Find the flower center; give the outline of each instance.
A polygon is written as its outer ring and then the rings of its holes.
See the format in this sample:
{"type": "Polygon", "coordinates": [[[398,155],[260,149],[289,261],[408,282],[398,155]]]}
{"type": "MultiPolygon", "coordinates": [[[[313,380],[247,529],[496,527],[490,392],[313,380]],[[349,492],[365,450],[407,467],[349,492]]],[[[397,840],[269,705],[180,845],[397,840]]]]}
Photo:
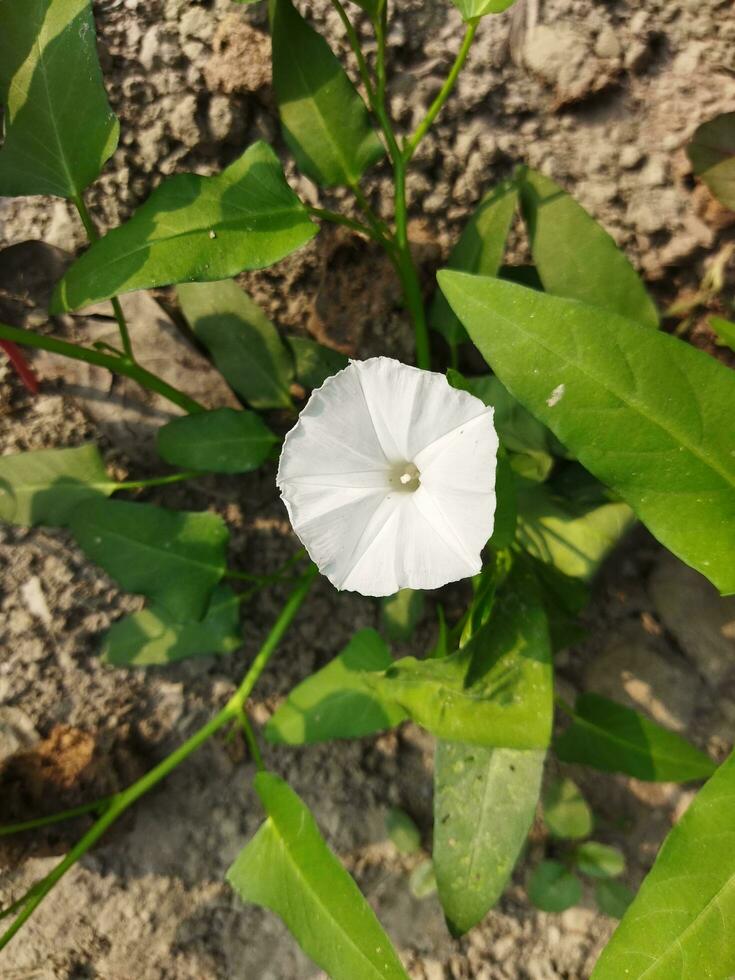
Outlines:
{"type": "Polygon", "coordinates": [[[402,462],[395,465],[391,473],[390,482],[396,489],[406,492],[414,492],[420,487],[420,472],[414,463],[410,462],[402,462]]]}

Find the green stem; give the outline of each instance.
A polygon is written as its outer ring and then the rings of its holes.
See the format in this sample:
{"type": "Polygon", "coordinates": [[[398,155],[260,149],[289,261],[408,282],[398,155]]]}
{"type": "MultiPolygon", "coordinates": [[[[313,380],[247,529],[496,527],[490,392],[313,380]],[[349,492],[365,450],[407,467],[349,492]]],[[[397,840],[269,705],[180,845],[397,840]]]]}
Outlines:
{"type": "MultiPolygon", "coordinates": [[[[117,297],[113,296],[111,300],[114,314],[118,324],[125,357],[135,364],[132,345],[126,320],[120,303],[117,297]]],[[[72,199],[76,207],[88,237],[91,244],[98,241],[100,237],[81,193],[72,199]]]]}
{"type": "Polygon", "coordinates": [[[245,711],[241,710],[238,716],[251,757],[258,771],[265,771],[265,766],[255,733],[252,727],[245,711]]]}
{"type": "Polygon", "coordinates": [[[0,339],[12,341],[21,345],[44,350],[105,368],[112,372],[131,378],[143,387],[153,391],[192,414],[206,410],[201,404],[136,363],[124,358],[108,354],[55,338],[16,328],[0,323],[0,339]]]}
{"type": "Polygon", "coordinates": [[[309,213],[319,219],[342,225],[351,229],[367,237],[377,241],[381,240],[376,234],[374,230],[358,221],[336,212],[326,209],[315,207],[309,207],[309,213]]]}
{"type": "Polygon", "coordinates": [[[332,4],[338,15],[346,31],[350,45],[356,58],[361,79],[365,88],[369,103],[372,107],[375,100],[375,93],[366,62],[357,34],[351,22],[343,5],[340,0],[331,0],[332,4]]]}
{"type": "Polygon", "coordinates": [[[42,827],[74,818],[78,816],[104,809],[109,805],[112,797],[106,797],[43,817],[33,819],[0,827],[0,837],[7,836],[42,827]]]}
{"type": "Polygon", "coordinates": [[[50,873],[46,878],[31,889],[27,902],[5,933],[0,936],[0,950],[4,949],[63,876],[103,835],[106,831],[129,807],[166,777],[180,764],[224,726],[239,719],[248,696],[304,600],[317,570],[312,565],[289,597],[280,614],[237,691],[226,705],[208,722],[156,766],[127,789],[113,796],[105,812],[50,873]]]}
{"type": "Polygon", "coordinates": [[[115,483],[113,492],[124,490],[135,490],[168,485],[200,477],[205,474],[197,471],[184,471],[164,476],[134,481],[127,481],[115,483]]]}
{"type": "Polygon", "coordinates": [[[465,62],[479,23],[479,17],[467,23],[466,31],[461,46],[450,71],[442,87],[428,110],[426,115],[415,131],[407,140],[404,146],[403,155],[406,162],[410,161],[417,147],[431,126],[444,105],[456,82],[458,76],[465,62]]]}

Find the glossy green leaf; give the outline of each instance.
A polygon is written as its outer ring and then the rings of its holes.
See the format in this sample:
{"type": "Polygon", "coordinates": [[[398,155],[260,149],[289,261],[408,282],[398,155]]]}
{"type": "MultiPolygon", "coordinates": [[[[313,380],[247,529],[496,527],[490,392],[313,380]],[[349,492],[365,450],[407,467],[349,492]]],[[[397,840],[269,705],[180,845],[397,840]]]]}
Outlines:
{"type": "Polygon", "coordinates": [[[621,919],[634,899],[634,892],[621,882],[613,879],[601,879],[595,883],[595,898],[600,911],[611,918],[621,919]]]}
{"type": "Polygon", "coordinates": [[[496,549],[508,548],[513,544],[516,534],[518,510],[516,481],[510,464],[508,455],[501,449],[497,458],[495,487],[496,503],[493,531],[489,544],[496,549]]]}
{"type": "Polygon", "coordinates": [[[257,468],[268,458],[278,441],[277,437],[254,412],[221,408],[175,419],[157,430],[157,446],[160,457],[170,464],[198,471],[222,473],[244,473],[257,468]]]}
{"type": "Polygon", "coordinates": [[[551,834],[555,837],[563,839],[577,839],[586,837],[591,833],[593,826],[593,816],[590,808],[578,787],[570,778],[557,778],[550,784],[543,797],[543,811],[544,821],[551,834]]]}
{"type": "Polygon", "coordinates": [[[460,12],[464,21],[467,21],[490,14],[496,14],[501,13],[508,9],[516,0],[452,0],[453,4],[460,12]]]}
{"type": "Polygon", "coordinates": [[[389,810],[386,815],[386,830],[389,838],[400,852],[408,855],[416,853],[421,848],[421,833],[412,818],[404,811],[394,807],[389,810]]]}
{"type": "Polygon", "coordinates": [[[482,747],[453,742],[438,741],[436,750],[434,773],[434,839],[433,858],[439,896],[450,929],[454,935],[462,935],[481,920],[502,894],[532,824],[539,795],[545,751],[541,750],[520,750],[482,747]]]}
{"type": "Polygon", "coordinates": [[[381,600],[381,624],[387,638],[391,641],[406,641],[410,638],[423,615],[425,603],[424,594],[420,591],[409,589],[403,589],[392,596],[386,597],[381,600]]]}
{"type": "Polygon", "coordinates": [[[21,525],[66,525],[73,510],[80,502],[109,495],[115,488],[115,483],[108,476],[97,447],[91,443],[77,448],[18,453],[0,457],[0,520],[21,525]]]}
{"type": "Polygon", "coordinates": [[[276,775],[261,771],[255,777],[255,787],[269,816],[226,874],[228,880],[242,900],[269,908],[281,917],[305,953],[334,980],[409,980],[407,975],[381,926],[353,880],[326,844],[310,811],[295,793],[276,775]]]}
{"type": "Polygon", "coordinates": [[[296,379],[307,388],[312,389],[320,387],[326,379],[346,367],[350,360],[339,352],[306,338],[298,337],[288,337],[287,340],[294,357],[296,379]]]}
{"type": "Polygon", "coordinates": [[[592,980],[674,980],[729,980],[735,973],[735,943],[733,939],[735,919],[735,826],[732,821],[735,810],[735,755],[731,755],[702,789],[665,841],[652,868],[593,971],[592,980]]]}
{"type": "Polygon", "coordinates": [[[582,694],[576,701],[572,723],[554,743],[555,751],[560,761],[583,764],[607,772],[621,772],[645,781],[668,781],[683,782],[710,777],[716,766],[709,757],[676,734],[661,727],[633,710],[595,694],[582,694]]]}
{"type": "Polygon", "coordinates": [[[383,146],[371,124],[365,104],[327,43],[302,17],[290,0],[270,0],[273,72],[273,83],[285,139],[303,173],[321,186],[352,185],[358,183],[365,170],[383,155],[383,146]]]}
{"type": "Polygon", "coordinates": [[[512,573],[501,592],[496,596],[490,617],[459,652],[440,659],[418,660],[412,657],[401,658],[381,674],[366,674],[366,680],[381,697],[398,705],[416,722],[440,738],[488,746],[516,748],[545,748],[549,741],[552,709],[551,659],[546,618],[542,607],[524,577],[512,573]]]}
{"type": "Polygon", "coordinates": [[[735,210],[735,111],[722,114],[698,127],[687,150],[695,175],[700,177],[719,201],[731,210],[735,210]]]}
{"type": "Polygon", "coordinates": [[[528,896],[532,903],[541,910],[552,913],[559,913],[579,903],[582,897],[582,886],[580,881],[559,862],[552,860],[547,860],[541,862],[534,870],[529,880],[528,887],[528,896]]]}
{"type": "Polygon", "coordinates": [[[126,590],[145,595],[179,621],[199,619],[205,614],[212,591],[224,573],[228,532],[220,517],[211,513],[194,513],[173,511],[149,504],[107,500],[90,500],[77,507],[70,517],[70,527],[79,545],[89,557],[103,568],[126,590]]]}
{"type": "MultiPolygon", "coordinates": [[[[518,193],[514,184],[506,180],[486,195],[473,213],[447,260],[447,267],[473,273],[491,276],[496,276],[503,260],[508,234],[518,201],[518,193]]],[[[467,333],[441,292],[437,289],[429,313],[429,324],[444,336],[450,345],[454,346],[467,339],[467,333]]],[[[469,13],[466,17],[463,8],[469,9],[487,5],[480,0],[452,0],[467,19],[481,14],[469,13]]]]}
{"type": "Polygon", "coordinates": [[[626,503],[598,501],[592,504],[581,504],[570,501],[556,494],[550,485],[520,481],[517,489],[518,511],[517,537],[520,544],[532,557],[553,566],[565,576],[587,580],[593,576],[604,559],[634,522],[634,515],[626,503]]]}
{"type": "Polygon", "coordinates": [[[108,103],[97,55],[95,28],[90,0],[0,0],[0,102],[5,108],[5,139],[0,154],[0,195],[51,195],[69,198],[77,196],[95,179],[117,146],[119,124],[108,103]]]}
{"type": "Polygon", "coordinates": [[[274,326],[263,312],[235,282],[227,280],[222,282],[183,284],[176,290],[184,314],[197,337],[209,351],[215,364],[235,392],[253,406],[261,409],[291,407],[289,386],[293,376],[293,363],[274,326]]]}
{"type": "Polygon", "coordinates": [[[587,841],[577,847],[574,856],[575,865],[579,872],[594,878],[615,878],[625,871],[625,858],[621,851],[616,848],[594,841],[587,841]]]}
{"type": "Polygon", "coordinates": [[[219,586],[214,591],[204,617],[201,621],[182,622],[173,618],[164,607],[151,606],[118,620],[104,636],[100,659],[113,666],[145,666],[162,665],[195,656],[232,653],[242,644],[238,612],[240,602],[229,587],[219,586]]]}
{"type": "Polygon", "coordinates": [[[355,634],[346,648],[325,667],[313,674],[291,691],[290,695],[269,720],[265,728],[265,736],[270,742],[293,744],[312,743],[331,739],[360,737],[395,726],[405,719],[405,713],[398,707],[380,698],[365,680],[366,673],[385,670],[392,662],[388,647],[378,633],[369,628],[355,634]]]}
{"type": "Polygon", "coordinates": [[[522,211],[528,230],[533,258],[546,292],[598,306],[647,326],[656,327],[659,321],[658,313],[635,269],[605,230],[568,194],[552,180],[533,170],[522,168],[518,176],[522,211]]]}
{"type": "Polygon", "coordinates": [[[735,430],[730,422],[735,414],[735,374],[708,356],[676,338],[582,303],[545,295],[499,280],[446,271],[439,273],[441,285],[485,358],[514,396],[548,426],[590,472],[624,498],[664,546],[708,577],[724,593],[735,592],[735,430]]]}
{"type": "Polygon", "coordinates": [[[716,335],[716,343],[720,346],[726,346],[735,353],[735,323],[720,317],[712,316],[709,320],[709,324],[716,335]]]}
{"type": "Polygon", "coordinates": [[[539,595],[546,611],[553,651],[561,650],[584,637],[584,631],[576,619],[589,601],[589,589],[583,581],[565,575],[553,566],[533,559],[526,552],[516,556],[516,560],[528,566],[533,575],[539,595]]]}
{"type": "Polygon", "coordinates": [[[219,175],[178,174],[164,181],[126,223],[110,231],[75,262],[58,285],[52,299],[52,312],[71,310],[134,290],[192,281],[213,282],[231,277],[246,269],[259,269],[273,264],[308,242],[318,232],[306,209],[285,181],[278,158],[267,144],[258,141],[219,175]]]}

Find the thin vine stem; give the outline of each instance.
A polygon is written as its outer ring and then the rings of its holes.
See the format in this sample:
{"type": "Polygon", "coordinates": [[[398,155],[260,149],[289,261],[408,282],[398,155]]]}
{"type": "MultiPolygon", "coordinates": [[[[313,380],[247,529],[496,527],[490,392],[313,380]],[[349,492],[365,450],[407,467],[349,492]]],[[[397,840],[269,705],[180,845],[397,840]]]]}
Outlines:
{"type": "Polygon", "coordinates": [[[113,797],[107,796],[91,802],[46,816],[3,826],[0,826],[0,837],[12,835],[39,828],[75,818],[88,813],[103,810],[108,806],[113,797]]]}
{"type": "Polygon", "coordinates": [[[46,336],[0,323],[0,339],[14,342],[20,345],[44,350],[105,368],[113,373],[117,373],[130,378],[145,388],[155,392],[191,414],[204,411],[204,406],[135,362],[126,358],[102,352],[50,336],[46,336]]]}
{"type": "Polygon", "coordinates": [[[317,219],[332,222],[349,228],[365,236],[382,244],[382,237],[377,234],[374,229],[354,219],[331,210],[315,207],[309,207],[309,213],[317,219]]]}
{"type": "Polygon", "coordinates": [[[372,107],[375,100],[375,92],[366,61],[355,29],[343,5],[340,0],[331,0],[332,5],[336,11],[346,31],[350,45],[357,61],[359,73],[367,94],[369,103],[372,107]]]}
{"type": "Polygon", "coordinates": [[[46,877],[30,889],[26,896],[27,900],[10,926],[0,937],[0,950],[4,949],[59,881],[97,842],[117,819],[134,803],[160,782],[223,727],[234,721],[240,723],[247,699],[278,645],[306,597],[317,572],[316,567],[312,565],[289,596],[271,630],[234,695],[218,713],[157,765],[128,788],[114,795],[105,811],[88,831],[46,877]]]}
{"type": "Polygon", "coordinates": [[[113,492],[124,490],[131,490],[144,489],[173,484],[180,482],[198,478],[205,475],[198,471],[183,471],[164,476],[138,480],[126,481],[115,483],[113,492]]]}
{"type": "Polygon", "coordinates": [[[410,161],[422,139],[426,134],[444,105],[455,84],[465,62],[474,38],[479,22],[479,17],[468,21],[463,40],[455,60],[445,81],[422,121],[411,136],[406,140],[403,150],[403,157],[406,163],[410,161]]]}
{"type": "MultiPolygon", "coordinates": [[[[135,364],[135,360],[127,322],[117,296],[112,296],[111,301],[114,314],[118,324],[122,344],[125,357],[135,364]]],[[[90,243],[98,241],[100,237],[81,193],[72,198],[86,232],[90,243]]]]}

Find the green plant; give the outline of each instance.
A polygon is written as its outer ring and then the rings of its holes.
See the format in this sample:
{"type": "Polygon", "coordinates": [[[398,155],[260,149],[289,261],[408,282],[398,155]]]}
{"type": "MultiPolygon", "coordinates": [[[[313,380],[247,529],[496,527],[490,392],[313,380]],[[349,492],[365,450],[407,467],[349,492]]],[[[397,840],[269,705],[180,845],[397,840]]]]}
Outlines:
{"type": "MultiPolygon", "coordinates": [[[[438,604],[439,638],[424,658],[395,658],[378,632],[361,630],[341,653],[290,692],[263,730],[266,741],[293,744],[370,735],[410,719],[437,736],[433,873],[449,927],[457,935],[470,929],[499,898],[517,861],[536,810],[547,751],[562,760],[651,780],[710,780],[662,852],[595,971],[595,977],[724,977],[735,971],[735,858],[726,846],[735,779],[733,757],[721,766],[677,735],[591,692],[558,709],[571,722],[553,744],[553,653],[575,637],[593,573],[636,519],[725,593],[735,592],[735,377],[726,368],[658,328],[658,313],[639,276],[603,229],[558,184],[524,166],[488,193],[466,226],[428,307],[409,244],[405,178],[414,154],[449,96],[484,16],[504,11],[513,0],[455,0],[467,27],[449,76],[414,133],[399,135],[387,111],[387,0],[359,1],[375,32],[375,57],[364,55],[349,11],[333,0],[358,64],[362,96],[330,49],[289,0],[270,0],[274,87],[286,142],[301,170],[322,188],[346,187],[354,194],[355,213],[308,206],[289,187],[273,149],[258,142],[215,177],[179,173],[161,184],[128,222],[99,236],[83,196],[115,148],[119,127],[108,105],[97,60],[90,0],[0,0],[0,88],[7,132],[0,154],[0,194],[54,194],[74,202],[91,244],[55,286],[53,314],[109,299],[119,324],[119,345],[85,346],[0,323],[0,340],[19,365],[17,345],[39,348],[107,368],[166,398],[186,413],[158,433],[160,459],[178,469],[155,479],[115,482],[94,446],[0,457],[0,517],[9,522],[67,527],[88,556],[149,605],[116,623],[100,643],[110,665],[149,665],[239,646],[238,609],[264,587],[289,581],[290,595],[235,695],[211,721],[127,790],[74,811],[96,814],[96,822],[47,877],[1,912],[11,920],[0,945],[6,946],[66,872],[130,806],[219,730],[236,723],[247,737],[266,820],[232,867],[228,878],[241,897],[276,910],[309,955],[336,979],[406,977],[405,969],[357,887],[327,846],[305,804],[268,769],[247,712],[247,699],[317,574],[301,551],[273,574],[234,571],[227,564],[228,530],[217,514],[180,512],[112,496],[214,473],[243,473],[271,461],[281,441],[260,412],[298,413],[292,382],[322,391],[308,403],[282,450],[279,481],[293,521],[328,578],[345,584],[334,555],[348,544],[361,559],[390,522],[391,544],[372,556],[369,594],[397,593],[382,604],[388,639],[406,640],[419,619],[424,598],[412,583],[472,577],[465,614],[449,624],[438,604]],[[417,371],[380,359],[351,367],[337,354],[301,337],[285,340],[230,276],[276,263],[311,240],[326,221],[340,224],[384,248],[401,283],[414,334],[417,371]],[[138,364],[118,294],[174,284],[187,323],[244,406],[209,410],[138,364]],[[362,182],[367,170],[388,160],[396,191],[390,218],[375,213],[362,182]],[[520,211],[534,268],[503,266],[508,230],[520,211]],[[413,396],[394,431],[370,395],[413,396]],[[468,378],[458,370],[469,342],[486,358],[488,373],[468,378]],[[333,499],[316,532],[307,510],[327,487],[333,499]],[[300,469],[306,437],[314,440],[321,470],[300,469]],[[345,493],[352,508],[372,501],[358,524],[338,512],[345,493]],[[346,426],[354,411],[366,425],[357,435],[346,426]],[[385,388],[360,388],[354,387],[372,373],[385,388]],[[350,470],[349,454],[369,462],[350,470]]],[[[617,854],[589,841],[570,852],[570,865],[546,860],[535,871],[528,891],[539,907],[557,911],[579,899],[575,869],[599,878],[596,897],[603,910],[622,913],[628,894],[608,877],[622,871],[617,854]]],[[[592,829],[586,805],[567,782],[545,803],[548,828],[559,838],[583,839],[592,829]]],[[[67,818],[68,813],[0,829],[5,834],[67,818]]],[[[431,867],[424,864],[414,886],[431,889],[431,867]]]]}

